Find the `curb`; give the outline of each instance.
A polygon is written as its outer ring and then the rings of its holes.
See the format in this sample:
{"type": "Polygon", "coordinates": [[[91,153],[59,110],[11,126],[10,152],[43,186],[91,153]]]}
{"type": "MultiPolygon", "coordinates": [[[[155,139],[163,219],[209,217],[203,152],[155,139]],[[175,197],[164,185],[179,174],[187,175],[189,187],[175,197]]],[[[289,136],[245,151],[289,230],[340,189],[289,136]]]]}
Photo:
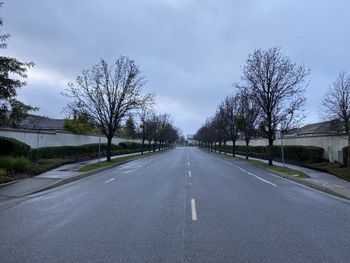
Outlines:
{"type": "MultiPolygon", "coordinates": [[[[268,171],[276,175],[289,180],[296,182],[314,189],[345,199],[350,201],[350,196],[343,194],[335,190],[329,188],[325,186],[311,181],[307,181],[306,179],[298,178],[291,175],[286,174],[272,170],[264,168],[263,169],[268,171]]],[[[211,153],[215,153],[221,156],[226,156],[217,152],[207,151],[205,150],[206,152],[211,153]]],[[[244,162],[244,160],[241,161],[244,162]]]]}
{"type": "Polygon", "coordinates": [[[307,179],[298,178],[290,175],[288,175],[271,170],[268,169],[268,170],[281,177],[301,184],[309,187],[326,193],[331,194],[335,196],[343,198],[347,200],[350,200],[350,196],[346,195],[327,187],[321,184],[317,184],[317,183],[311,181],[307,181],[307,179]]]}
{"type": "Polygon", "coordinates": [[[25,179],[18,179],[20,180],[11,181],[6,183],[0,184],[0,188],[2,188],[10,185],[21,181],[25,179]]]}

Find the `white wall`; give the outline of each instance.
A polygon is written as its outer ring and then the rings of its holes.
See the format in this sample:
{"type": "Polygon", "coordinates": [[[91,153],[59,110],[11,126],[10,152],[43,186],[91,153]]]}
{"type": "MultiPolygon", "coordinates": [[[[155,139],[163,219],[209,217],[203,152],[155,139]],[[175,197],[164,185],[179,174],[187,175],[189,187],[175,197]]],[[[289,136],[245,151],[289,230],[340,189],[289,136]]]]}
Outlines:
{"type": "MultiPolygon", "coordinates": [[[[16,139],[29,145],[33,148],[43,147],[50,146],[77,146],[86,144],[97,143],[99,142],[99,136],[89,135],[79,135],[61,131],[40,131],[28,130],[10,129],[0,128],[0,136],[12,138],[16,139]]],[[[128,140],[123,138],[119,138],[115,137],[112,142],[114,144],[118,144],[123,141],[140,142],[137,140],[128,140]]],[[[101,143],[107,143],[107,140],[105,136],[101,135],[101,143]]]]}
{"type": "MultiPolygon", "coordinates": [[[[301,137],[297,137],[283,138],[283,145],[294,145],[313,146],[320,147],[325,150],[324,159],[330,159],[328,154],[331,154],[334,160],[341,163],[343,162],[342,149],[348,144],[346,136],[305,136],[301,137]]],[[[260,138],[258,139],[252,139],[250,142],[250,146],[264,146],[268,145],[268,140],[260,138]]],[[[236,141],[236,145],[246,145],[244,140],[236,141]]],[[[274,145],[281,145],[281,141],[282,140],[278,139],[274,141],[274,145]]],[[[232,142],[230,142],[229,145],[232,145],[232,142]]]]}

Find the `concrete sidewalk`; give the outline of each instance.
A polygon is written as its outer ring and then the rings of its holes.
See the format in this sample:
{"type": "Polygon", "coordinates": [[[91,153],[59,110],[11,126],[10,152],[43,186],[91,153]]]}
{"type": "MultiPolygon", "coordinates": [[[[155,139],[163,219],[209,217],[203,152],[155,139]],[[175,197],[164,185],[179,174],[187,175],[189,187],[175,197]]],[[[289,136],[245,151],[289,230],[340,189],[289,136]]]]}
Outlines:
{"type": "MultiPolygon", "coordinates": [[[[300,178],[296,176],[290,175],[286,175],[278,173],[280,175],[286,178],[297,182],[316,189],[325,192],[350,200],[350,182],[340,178],[328,173],[321,172],[311,169],[295,165],[285,164],[285,167],[296,170],[301,171],[308,175],[311,178],[300,178]]],[[[255,160],[263,162],[267,164],[268,162],[267,160],[251,157],[248,158],[251,160],[255,160]]],[[[274,161],[273,165],[282,167],[284,165],[280,162],[274,161]]],[[[240,155],[236,155],[236,157],[245,158],[245,156],[240,155]]],[[[226,155],[233,155],[228,153],[226,155]]],[[[275,170],[271,172],[276,173],[275,170]]]]}
{"type": "MultiPolygon", "coordinates": [[[[103,170],[111,169],[109,168],[122,164],[120,163],[106,167],[100,168],[93,171],[89,172],[79,172],[78,170],[85,165],[93,163],[97,163],[100,159],[94,159],[85,161],[69,164],[64,165],[56,168],[34,177],[25,179],[3,186],[0,185],[0,201],[6,199],[11,198],[22,197],[34,193],[45,190],[65,184],[82,178],[90,175],[96,173],[97,170],[100,172],[103,170]]],[[[135,153],[112,156],[112,159],[119,158],[126,156],[138,155],[140,152],[135,153]]],[[[104,161],[107,158],[103,157],[100,161],[104,161]]],[[[145,155],[149,154],[149,152],[144,152],[145,155]]]]}

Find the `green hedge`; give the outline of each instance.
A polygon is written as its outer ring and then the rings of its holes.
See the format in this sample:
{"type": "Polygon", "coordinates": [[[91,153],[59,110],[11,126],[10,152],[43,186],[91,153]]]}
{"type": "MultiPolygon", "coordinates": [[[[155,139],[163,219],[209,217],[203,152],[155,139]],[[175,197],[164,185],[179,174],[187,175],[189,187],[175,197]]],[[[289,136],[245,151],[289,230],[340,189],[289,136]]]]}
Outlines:
{"type": "MultiPolygon", "coordinates": [[[[121,142],[120,144],[119,142],[119,147],[120,145],[122,149],[141,149],[141,145],[142,147],[141,143],[131,142],[121,142]]],[[[148,148],[148,145],[144,144],[144,148],[148,148]]]]}
{"type": "Polygon", "coordinates": [[[344,165],[347,166],[348,156],[348,147],[344,147],[342,151],[343,151],[343,155],[344,165]]]}
{"type": "MultiPolygon", "coordinates": [[[[31,149],[30,146],[15,139],[4,137],[0,137],[0,156],[10,156],[14,157],[25,156],[30,159],[34,160],[42,158],[46,159],[57,158],[64,158],[74,156],[84,156],[88,155],[92,157],[98,155],[99,143],[92,144],[88,144],[79,146],[69,146],[47,147],[43,147],[35,149],[31,149]]],[[[141,151],[141,143],[131,142],[122,142],[117,145],[112,144],[112,155],[134,152],[141,151]]],[[[101,144],[101,154],[106,155],[107,148],[107,144],[101,144]]],[[[149,145],[145,143],[144,148],[145,151],[149,149],[149,145]]],[[[151,148],[153,147],[151,144],[151,148]]]]}
{"type": "Polygon", "coordinates": [[[24,157],[17,157],[5,156],[1,156],[0,159],[0,169],[3,169],[9,172],[16,173],[22,173],[27,172],[29,165],[29,160],[24,157]]]}
{"type": "MultiPolygon", "coordinates": [[[[324,149],[320,147],[308,146],[304,146],[295,145],[291,146],[283,146],[285,160],[289,160],[305,162],[315,163],[323,161],[324,149]]],[[[258,158],[267,159],[269,155],[268,152],[268,146],[249,146],[249,156],[258,158]]],[[[272,149],[272,154],[274,158],[281,158],[282,155],[280,146],[275,145],[272,149]]],[[[241,155],[246,155],[246,146],[235,146],[235,153],[241,155]]],[[[232,146],[226,146],[226,151],[232,153],[232,146]]]]}
{"type": "MultiPolygon", "coordinates": [[[[78,146],[69,146],[47,147],[43,147],[30,150],[29,158],[33,160],[42,158],[46,159],[57,158],[65,158],[75,156],[82,156],[98,154],[99,148],[99,144],[89,144],[78,146]]],[[[121,146],[112,144],[112,152],[114,152],[122,149],[121,146]]],[[[101,144],[101,154],[106,154],[107,144],[101,144]]]]}
{"type": "Polygon", "coordinates": [[[15,139],[11,138],[4,137],[0,137],[0,155],[13,156],[27,156],[30,151],[30,146],[15,139]]]}
{"type": "MultiPolygon", "coordinates": [[[[87,156],[92,157],[97,157],[99,149],[99,144],[86,144],[88,145],[74,146],[70,146],[48,147],[43,147],[31,150],[28,157],[32,160],[43,159],[59,158],[76,157],[78,158],[87,156]]],[[[137,152],[141,150],[141,143],[136,143],[123,142],[118,145],[112,144],[111,149],[113,155],[125,154],[128,153],[137,152]]],[[[101,155],[105,157],[107,150],[107,144],[101,144],[101,155]]],[[[148,147],[146,144],[144,147],[145,151],[148,147]]]]}

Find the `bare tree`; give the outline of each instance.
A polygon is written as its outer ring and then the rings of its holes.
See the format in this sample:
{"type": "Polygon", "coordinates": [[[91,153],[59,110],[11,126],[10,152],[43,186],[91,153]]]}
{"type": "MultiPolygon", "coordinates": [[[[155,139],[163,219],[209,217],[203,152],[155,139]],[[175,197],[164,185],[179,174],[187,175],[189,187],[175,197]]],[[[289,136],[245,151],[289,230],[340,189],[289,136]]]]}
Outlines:
{"type": "Polygon", "coordinates": [[[226,145],[227,137],[227,132],[226,127],[227,127],[226,123],[225,112],[219,108],[216,112],[211,122],[211,126],[213,127],[215,135],[215,143],[216,145],[216,141],[219,145],[219,153],[221,153],[222,149],[222,144],[225,143],[226,145]]]}
{"type": "Polygon", "coordinates": [[[146,140],[148,141],[149,151],[150,153],[151,149],[152,147],[154,153],[156,150],[156,144],[158,139],[159,125],[160,121],[159,119],[159,115],[154,112],[152,112],[149,116],[146,121],[146,140]],[[152,141],[153,143],[153,148],[152,145],[152,141]]]}
{"type": "Polygon", "coordinates": [[[224,116],[226,129],[226,133],[229,138],[232,142],[232,153],[234,157],[235,155],[236,141],[238,137],[238,129],[237,122],[239,115],[239,96],[240,95],[236,94],[231,96],[226,97],[222,104],[219,107],[223,113],[224,116]]]}
{"type": "Polygon", "coordinates": [[[212,150],[212,144],[214,140],[214,129],[211,123],[211,120],[207,120],[205,124],[200,128],[199,128],[194,137],[200,144],[200,145],[205,147],[209,149],[210,150],[212,150]]]}
{"type": "Polygon", "coordinates": [[[172,122],[169,114],[165,113],[166,114],[161,114],[158,116],[159,124],[157,128],[157,141],[159,142],[158,146],[158,150],[160,151],[163,143],[165,143],[167,140],[168,134],[172,127],[172,122]]]}
{"type": "Polygon", "coordinates": [[[167,147],[171,145],[177,141],[179,137],[179,130],[173,126],[170,114],[158,114],[154,112],[150,111],[143,111],[141,117],[141,123],[138,129],[138,136],[143,144],[146,141],[148,141],[149,151],[151,151],[151,145],[153,141],[153,150],[155,153],[157,142],[158,144],[158,150],[161,150],[162,147],[167,147]]]}
{"type": "Polygon", "coordinates": [[[260,126],[261,136],[268,138],[269,148],[269,165],[272,165],[272,149],[275,138],[275,133],[278,128],[286,129],[295,125],[303,118],[302,109],[306,100],[304,96],[306,85],[304,84],[306,76],[311,72],[303,66],[299,66],[291,61],[288,57],[282,54],[279,48],[272,48],[267,50],[263,50],[259,49],[249,56],[243,69],[243,75],[242,80],[246,82],[245,84],[261,111],[261,122],[260,126]]]}
{"type": "Polygon", "coordinates": [[[88,115],[93,124],[99,127],[103,133],[107,138],[107,161],[111,161],[111,147],[112,139],[122,120],[130,111],[137,109],[154,99],[151,94],[145,95],[142,94],[142,88],[145,84],[145,80],[136,64],[128,58],[121,55],[111,67],[103,59],[96,65],[90,69],[84,70],[81,75],[77,77],[75,82],[69,83],[66,91],[64,94],[72,99],[72,103],[68,104],[68,108],[88,115]]]}
{"type": "Polygon", "coordinates": [[[243,133],[246,144],[246,159],[250,158],[249,157],[249,144],[252,137],[256,135],[257,129],[258,120],[259,112],[259,108],[246,89],[242,89],[239,95],[239,116],[237,120],[237,126],[239,130],[243,133]]]}
{"type": "Polygon", "coordinates": [[[214,143],[217,139],[215,128],[213,124],[213,119],[208,118],[206,121],[206,122],[196,133],[194,137],[201,145],[207,148],[211,151],[213,151],[213,145],[214,143]]]}
{"type": "Polygon", "coordinates": [[[139,119],[140,119],[138,125],[136,125],[136,135],[141,142],[141,153],[143,156],[144,152],[144,148],[145,142],[149,133],[149,124],[151,113],[150,109],[148,107],[144,106],[143,106],[139,114],[140,114],[139,119]]]}
{"type": "Polygon", "coordinates": [[[348,139],[348,147],[347,166],[350,167],[350,75],[346,75],[346,72],[341,72],[336,80],[332,85],[330,89],[324,98],[322,105],[323,111],[323,116],[329,120],[340,120],[341,123],[340,128],[341,133],[345,131],[348,139]]]}

